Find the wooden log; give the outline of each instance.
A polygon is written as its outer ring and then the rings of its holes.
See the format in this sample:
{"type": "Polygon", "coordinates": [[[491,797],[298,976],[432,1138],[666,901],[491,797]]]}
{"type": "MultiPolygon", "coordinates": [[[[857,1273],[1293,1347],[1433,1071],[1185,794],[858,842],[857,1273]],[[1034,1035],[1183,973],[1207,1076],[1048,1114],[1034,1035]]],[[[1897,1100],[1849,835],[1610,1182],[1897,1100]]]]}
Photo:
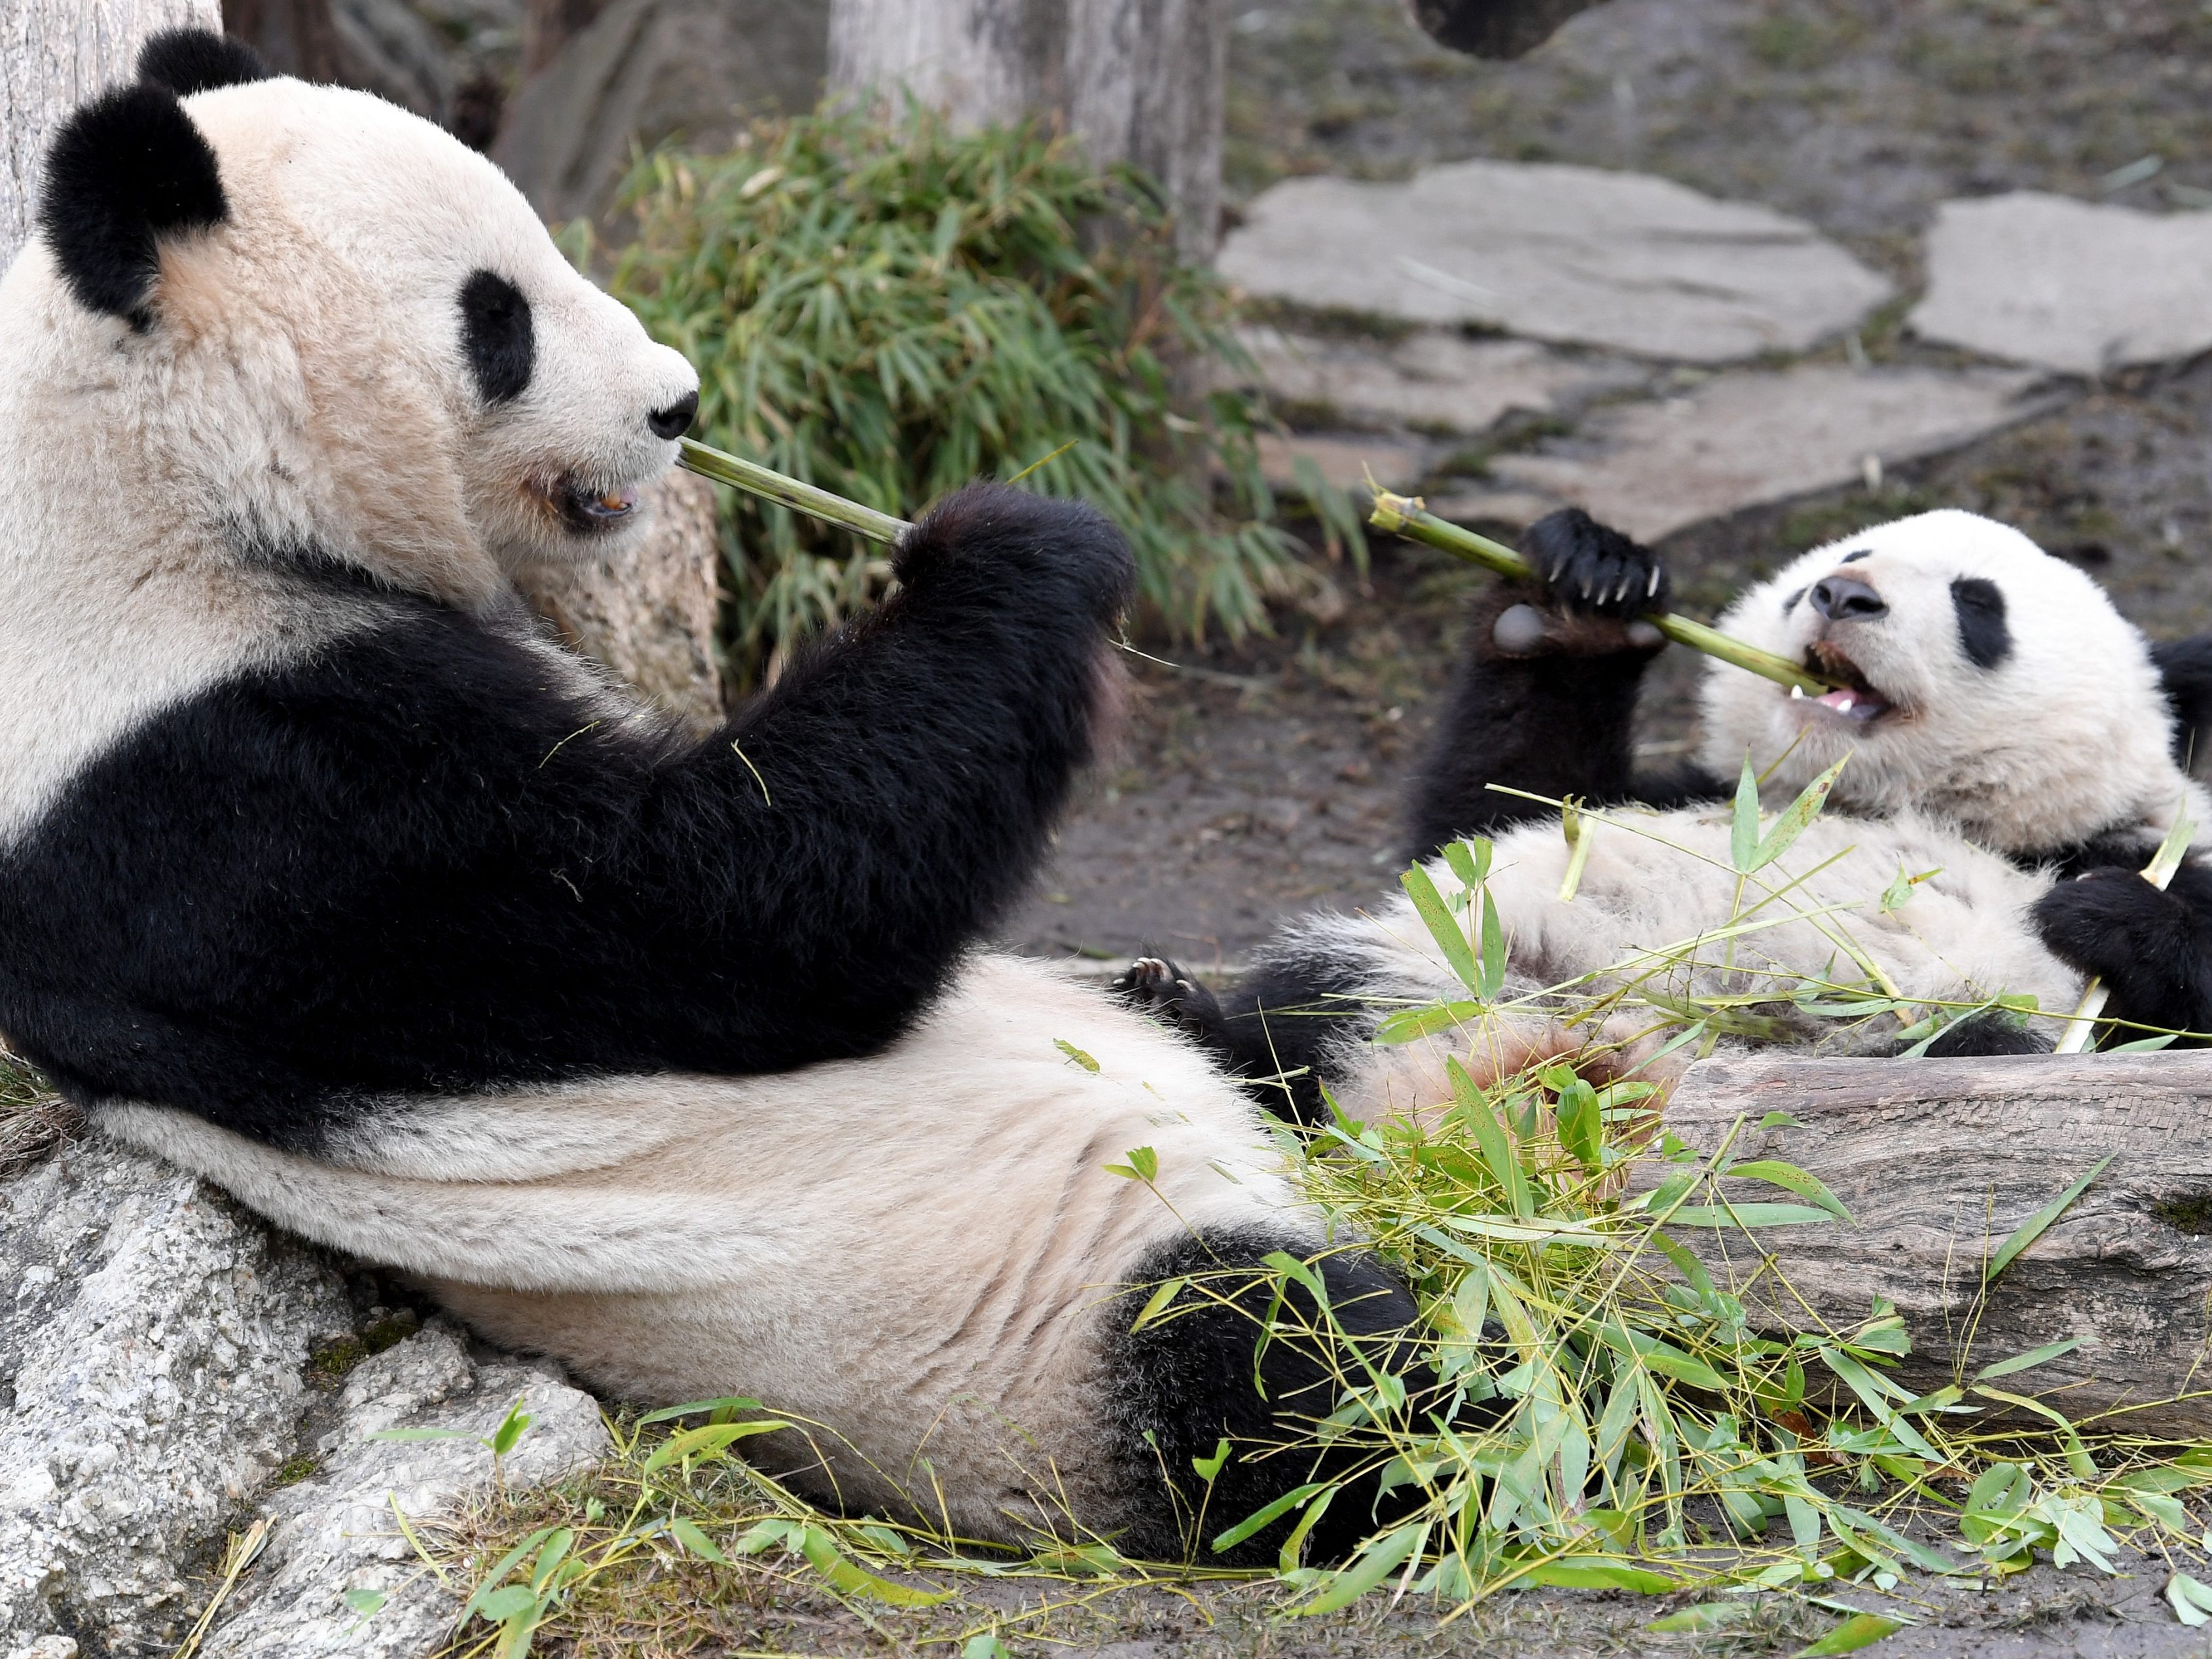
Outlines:
{"type": "MultiPolygon", "coordinates": [[[[1708,1156],[1741,1121],[1727,1162],[1778,1158],[1820,1176],[1850,1211],[1856,1224],[1811,1224],[1741,1231],[1669,1227],[1770,1330],[1814,1328],[1798,1296],[1835,1330],[1850,1330],[1881,1296],[1902,1314],[1915,1348],[1895,1375],[1919,1391],[1970,1379],[1980,1367],[2046,1344],[2081,1338],[2075,1352],[1996,1382],[2106,1431],[2189,1437],[2212,1437],[2212,1053],[1943,1060],[1820,1060],[1769,1054],[1705,1060],[1689,1068],[1665,1109],[1668,1129],[1708,1156]],[[1984,1291],[1984,1267],[2008,1237],[2110,1153],[2111,1164],[1984,1291]],[[1802,1127],[1758,1127],[1769,1112],[1786,1112],[1802,1127]],[[1761,1249],[1796,1297],[1762,1266],[1761,1249]]],[[[1723,1183],[1731,1199],[1791,1199],[1788,1192],[1740,1180],[1723,1183]]],[[[1635,1184],[1652,1186],[1669,1166],[1640,1169],[1635,1184]]]]}

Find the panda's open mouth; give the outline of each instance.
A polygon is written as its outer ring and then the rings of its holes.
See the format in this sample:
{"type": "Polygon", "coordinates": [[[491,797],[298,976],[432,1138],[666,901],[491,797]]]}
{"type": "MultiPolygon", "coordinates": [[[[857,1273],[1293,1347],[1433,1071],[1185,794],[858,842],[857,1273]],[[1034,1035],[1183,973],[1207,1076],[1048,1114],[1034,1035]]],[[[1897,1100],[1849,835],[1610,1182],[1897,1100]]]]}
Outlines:
{"type": "Polygon", "coordinates": [[[603,489],[586,485],[572,476],[558,480],[547,493],[553,506],[569,528],[582,534],[607,532],[627,521],[635,514],[637,504],[635,492],[629,489],[603,489]]]}
{"type": "Polygon", "coordinates": [[[1821,708],[1836,716],[1860,724],[1870,723],[1893,711],[1894,704],[1869,684],[1863,673],[1844,652],[1826,640],[1814,641],[1808,650],[1804,666],[1825,678],[1844,681],[1843,688],[1811,696],[1793,686],[1790,697],[1808,708],[1821,708]]]}

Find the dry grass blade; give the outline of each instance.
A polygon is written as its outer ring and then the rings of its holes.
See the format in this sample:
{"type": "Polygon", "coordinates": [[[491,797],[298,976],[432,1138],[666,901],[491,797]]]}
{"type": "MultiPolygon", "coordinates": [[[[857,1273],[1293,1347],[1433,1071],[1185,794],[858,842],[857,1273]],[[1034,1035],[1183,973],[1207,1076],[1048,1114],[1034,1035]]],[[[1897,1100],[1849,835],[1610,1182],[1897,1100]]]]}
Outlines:
{"type": "Polygon", "coordinates": [[[221,1580],[186,1638],[176,1650],[172,1659],[191,1659],[198,1650],[219,1609],[234,1589],[240,1577],[259,1556],[266,1544],[271,1522],[266,1516],[257,1519],[243,1534],[231,1534],[226,1549],[221,1580]]]}

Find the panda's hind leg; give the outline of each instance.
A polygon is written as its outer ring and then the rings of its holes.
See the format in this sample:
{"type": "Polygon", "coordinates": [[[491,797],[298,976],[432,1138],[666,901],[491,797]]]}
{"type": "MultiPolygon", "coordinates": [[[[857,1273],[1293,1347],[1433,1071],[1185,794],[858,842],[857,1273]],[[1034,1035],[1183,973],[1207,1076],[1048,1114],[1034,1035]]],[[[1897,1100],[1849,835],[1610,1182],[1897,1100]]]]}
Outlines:
{"type": "Polygon", "coordinates": [[[1307,1541],[1314,1559],[1338,1559],[1376,1527],[1380,1473],[1390,1455],[1380,1438],[1350,1433],[1322,1446],[1310,1430],[1338,1407],[1348,1389],[1373,1393],[1380,1378],[1394,1378],[1419,1410],[1423,1383],[1415,1374],[1417,1307],[1402,1282],[1373,1255],[1352,1248],[1310,1256],[1294,1274],[1267,1261],[1289,1243],[1257,1229],[1189,1233],[1156,1248],[1138,1272],[1106,1343],[1115,1419],[1130,1457],[1132,1489],[1157,1494],[1119,1541],[1125,1554],[1230,1562],[1272,1560],[1299,1516],[1297,1509],[1229,1551],[1215,1554],[1209,1541],[1300,1484],[1339,1484],[1307,1541]],[[1175,1279],[1186,1284],[1139,1328],[1133,1321],[1153,1290],[1175,1279]],[[1209,1480],[1197,1469],[1219,1457],[1228,1451],[1209,1480]]]}

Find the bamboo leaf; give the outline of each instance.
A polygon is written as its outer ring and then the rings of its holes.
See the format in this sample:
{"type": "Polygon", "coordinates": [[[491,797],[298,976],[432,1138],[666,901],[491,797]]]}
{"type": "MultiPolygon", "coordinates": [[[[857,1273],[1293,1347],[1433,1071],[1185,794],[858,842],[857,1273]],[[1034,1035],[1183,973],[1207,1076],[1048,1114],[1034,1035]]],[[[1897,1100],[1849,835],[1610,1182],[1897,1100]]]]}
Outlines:
{"type": "Polygon", "coordinates": [[[1749,873],[1755,866],[1753,863],[1759,847],[1759,800],[1757,779],[1747,752],[1731,816],[1731,865],[1740,873],[1749,873]]]}
{"type": "Polygon", "coordinates": [[[1877,1643],[1905,1626],[1904,1621],[1885,1615],[1859,1611],[1852,1614],[1823,1637],[1798,1650],[1793,1659],[1820,1659],[1855,1652],[1877,1643]]]}
{"type": "Polygon", "coordinates": [[[1747,866],[1739,860],[1736,868],[1747,873],[1765,866],[1781,856],[1810,825],[1822,809],[1837,778],[1850,758],[1848,754],[1808,784],[1788,808],[1784,809],[1752,854],[1747,866]]]}
{"type": "Polygon", "coordinates": [[[1472,992],[1481,997],[1480,981],[1473,951],[1467,937],[1444,902],[1427,871],[1418,866],[1402,872],[1400,880],[1423,924],[1435,941],[1453,974],[1472,992]]]}
{"type": "Polygon", "coordinates": [[[1724,1176],[1761,1180],[1799,1194],[1847,1224],[1855,1224],[1846,1209],[1820,1179],[1792,1164],[1774,1159],[1756,1159],[1735,1164],[1722,1172],[1724,1176]]]}
{"type": "Polygon", "coordinates": [[[2022,1252],[2037,1241],[2110,1164],[2117,1154],[2108,1154],[2055,1200],[2035,1212],[2005,1240],[1992,1259],[1984,1274],[1984,1285],[1993,1283],[2022,1252]]]}

